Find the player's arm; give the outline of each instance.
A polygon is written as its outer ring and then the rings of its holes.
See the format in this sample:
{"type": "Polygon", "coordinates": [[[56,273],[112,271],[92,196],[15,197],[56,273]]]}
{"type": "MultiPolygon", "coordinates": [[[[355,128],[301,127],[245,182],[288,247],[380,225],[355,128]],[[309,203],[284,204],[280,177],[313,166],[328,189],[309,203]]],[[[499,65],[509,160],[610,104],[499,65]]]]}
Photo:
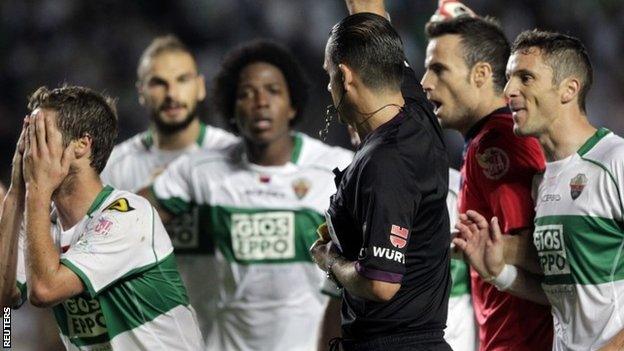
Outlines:
{"type": "Polygon", "coordinates": [[[25,202],[26,250],[26,277],[28,288],[28,297],[32,304],[39,307],[45,307],[52,306],[66,299],[82,292],[84,288],[80,278],[60,263],[60,255],[51,238],[50,213],[52,193],[56,190],[67,176],[70,164],[75,156],[73,143],[64,148],[61,134],[50,117],[41,111],[31,116],[27,134],[25,138],[24,165],[23,169],[26,193],[25,202]]]}
{"type": "Polygon", "coordinates": [[[610,339],[608,343],[599,349],[599,351],[616,351],[623,350],[624,348],[624,329],[623,329],[610,339]]]}
{"type": "Polygon", "coordinates": [[[161,219],[165,224],[171,221],[174,217],[172,213],[163,206],[161,204],[156,197],[153,191],[153,185],[151,185],[138,190],[137,194],[143,197],[149,201],[152,206],[156,209],[161,219]]]}
{"type": "Polygon", "coordinates": [[[329,351],[329,343],[331,339],[341,336],[341,304],[342,300],[341,298],[332,296],[327,303],[320,326],[319,337],[317,349],[319,351],[329,351]]]}
{"type": "Polygon", "coordinates": [[[505,263],[520,267],[534,274],[544,274],[540,266],[537,251],[532,241],[533,232],[532,228],[524,228],[519,230],[513,231],[508,235],[503,235],[504,253],[505,263]]]}
{"type": "Polygon", "coordinates": [[[15,306],[20,299],[21,295],[16,283],[17,259],[17,244],[19,236],[19,232],[23,217],[24,207],[24,196],[18,191],[10,189],[4,199],[0,217],[0,271],[2,275],[0,282],[0,307],[15,306]]]}
{"type": "Polygon", "coordinates": [[[29,302],[38,307],[49,307],[57,304],[84,291],[84,287],[81,280],[76,274],[60,263],[60,255],[52,240],[49,214],[51,202],[50,197],[28,189],[26,199],[26,251],[27,263],[26,267],[29,302]]]}
{"type": "Polygon", "coordinates": [[[152,184],[136,192],[147,199],[157,210],[163,222],[168,223],[176,216],[190,211],[193,198],[193,187],[190,174],[192,173],[192,158],[188,155],[183,155],[167,166],[166,170],[156,177],[152,184]]]}
{"type": "Polygon", "coordinates": [[[460,222],[456,226],[462,235],[452,240],[456,246],[463,251],[468,262],[479,274],[483,280],[494,285],[500,290],[530,301],[545,305],[549,304],[541,285],[541,277],[516,266],[505,263],[504,258],[503,236],[500,229],[497,218],[493,217],[490,225],[485,218],[475,211],[469,211],[465,214],[460,215],[460,222]]]}
{"type": "Polygon", "coordinates": [[[368,12],[376,14],[381,16],[386,17],[386,12],[384,4],[384,0],[346,0],[346,4],[350,15],[363,12],[368,12]]]}
{"type": "Polygon", "coordinates": [[[401,287],[400,283],[387,282],[374,279],[370,279],[359,273],[356,267],[358,261],[350,261],[339,254],[335,246],[332,242],[324,242],[319,239],[314,244],[310,250],[313,257],[318,266],[325,271],[332,273],[339,284],[353,295],[370,301],[383,302],[391,300],[401,287]]]}
{"type": "Polygon", "coordinates": [[[28,116],[24,120],[23,127],[15,151],[12,162],[11,184],[7,192],[2,187],[2,203],[0,203],[0,271],[2,275],[0,279],[0,307],[13,306],[21,299],[21,294],[16,284],[17,259],[17,255],[19,235],[20,228],[23,220],[25,189],[22,171],[22,162],[24,150],[24,140],[28,123],[28,116]]]}

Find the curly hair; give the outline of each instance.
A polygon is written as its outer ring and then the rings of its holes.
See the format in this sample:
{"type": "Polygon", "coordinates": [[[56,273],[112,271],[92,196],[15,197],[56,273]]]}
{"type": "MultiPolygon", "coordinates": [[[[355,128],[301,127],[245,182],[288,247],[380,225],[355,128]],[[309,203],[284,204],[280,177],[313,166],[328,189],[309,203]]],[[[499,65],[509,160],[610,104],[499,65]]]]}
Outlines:
{"type": "Polygon", "coordinates": [[[301,119],[308,96],[309,82],[301,66],[292,53],[282,45],[268,40],[256,40],[244,44],[232,50],[224,59],[220,71],[215,78],[213,98],[217,110],[235,132],[238,132],[237,127],[230,122],[234,114],[238,84],[240,73],[244,68],[253,63],[262,62],[270,64],[278,68],[284,76],[289,89],[290,103],[296,111],[296,115],[291,121],[291,125],[295,124],[301,119]]]}

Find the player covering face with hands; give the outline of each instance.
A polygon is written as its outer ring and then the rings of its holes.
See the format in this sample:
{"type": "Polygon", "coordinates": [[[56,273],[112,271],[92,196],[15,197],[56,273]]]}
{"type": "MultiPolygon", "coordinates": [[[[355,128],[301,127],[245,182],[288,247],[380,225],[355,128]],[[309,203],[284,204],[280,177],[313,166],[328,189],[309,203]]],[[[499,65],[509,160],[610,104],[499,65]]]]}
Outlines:
{"type": "Polygon", "coordinates": [[[0,226],[0,245],[4,254],[0,259],[5,276],[2,281],[3,303],[17,308],[27,299],[36,307],[52,307],[65,346],[70,350],[97,349],[117,350],[158,348],[196,350],[203,346],[195,316],[176,268],[170,240],[159,218],[146,200],[135,195],[102,185],[99,175],[107,160],[117,132],[115,111],[110,101],[101,95],[83,87],[63,87],[52,90],[41,88],[30,99],[31,115],[26,119],[14,159],[11,185],[5,200],[0,226]]]}

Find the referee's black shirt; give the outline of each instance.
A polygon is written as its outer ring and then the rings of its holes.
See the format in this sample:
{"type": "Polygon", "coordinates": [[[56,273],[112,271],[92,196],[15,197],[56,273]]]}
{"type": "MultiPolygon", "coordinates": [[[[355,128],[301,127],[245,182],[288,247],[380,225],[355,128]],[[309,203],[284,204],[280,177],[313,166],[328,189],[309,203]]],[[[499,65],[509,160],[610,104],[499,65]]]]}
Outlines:
{"type": "Polygon", "coordinates": [[[450,289],[449,254],[450,235],[446,199],[448,188],[448,159],[440,128],[420,85],[411,69],[406,67],[402,89],[406,104],[402,112],[369,134],[363,141],[350,166],[342,173],[336,172],[337,193],[332,197],[328,213],[345,258],[356,262],[357,272],[369,279],[401,284],[401,288],[390,301],[383,303],[366,300],[353,296],[345,288],[342,308],[343,334],[344,339],[365,340],[383,336],[419,333],[442,332],[445,327],[450,289]]]}

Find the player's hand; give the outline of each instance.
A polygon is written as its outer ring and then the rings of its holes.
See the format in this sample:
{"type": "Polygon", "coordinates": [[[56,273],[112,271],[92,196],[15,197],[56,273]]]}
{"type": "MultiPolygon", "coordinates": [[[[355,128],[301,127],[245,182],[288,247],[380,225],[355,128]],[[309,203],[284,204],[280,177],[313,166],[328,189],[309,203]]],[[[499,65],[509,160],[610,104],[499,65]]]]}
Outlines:
{"type": "Polygon", "coordinates": [[[26,138],[23,165],[24,178],[27,188],[43,196],[51,196],[54,191],[58,188],[69,172],[70,165],[74,158],[74,149],[73,144],[63,148],[62,134],[55,125],[53,120],[41,110],[35,110],[31,117],[26,138]]]}
{"type": "Polygon", "coordinates": [[[25,139],[27,134],[27,130],[29,122],[29,118],[30,117],[26,116],[23,121],[23,125],[16,147],[14,155],[13,154],[12,164],[11,181],[9,191],[16,192],[20,195],[24,194],[25,188],[23,174],[22,170],[23,166],[23,157],[25,146],[25,139]]]}
{"type": "Polygon", "coordinates": [[[484,217],[475,211],[470,210],[465,214],[461,214],[459,223],[455,224],[461,235],[452,240],[458,249],[463,251],[466,258],[470,264],[480,275],[485,281],[490,281],[500,274],[505,264],[504,257],[504,247],[501,233],[497,218],[493,217],[491,221],[491,226],[484,217]]]}
{"type": "Polygon", "coordinates": [[[384,0],[345,0],[348,9],[350,14],[354,14],[364,12],[369,12],[377,14],[381,16],[385,16],[386,14],[384,3],[384,0]]]}
{"type": "Polygon", "coordinates": [[[331,258],[339,256],[338,251],[332,241],[325,241],[319,238],[312,246],[309,251],[314,261],[323,271],[327,271],[327,264],[331,258]]]}

